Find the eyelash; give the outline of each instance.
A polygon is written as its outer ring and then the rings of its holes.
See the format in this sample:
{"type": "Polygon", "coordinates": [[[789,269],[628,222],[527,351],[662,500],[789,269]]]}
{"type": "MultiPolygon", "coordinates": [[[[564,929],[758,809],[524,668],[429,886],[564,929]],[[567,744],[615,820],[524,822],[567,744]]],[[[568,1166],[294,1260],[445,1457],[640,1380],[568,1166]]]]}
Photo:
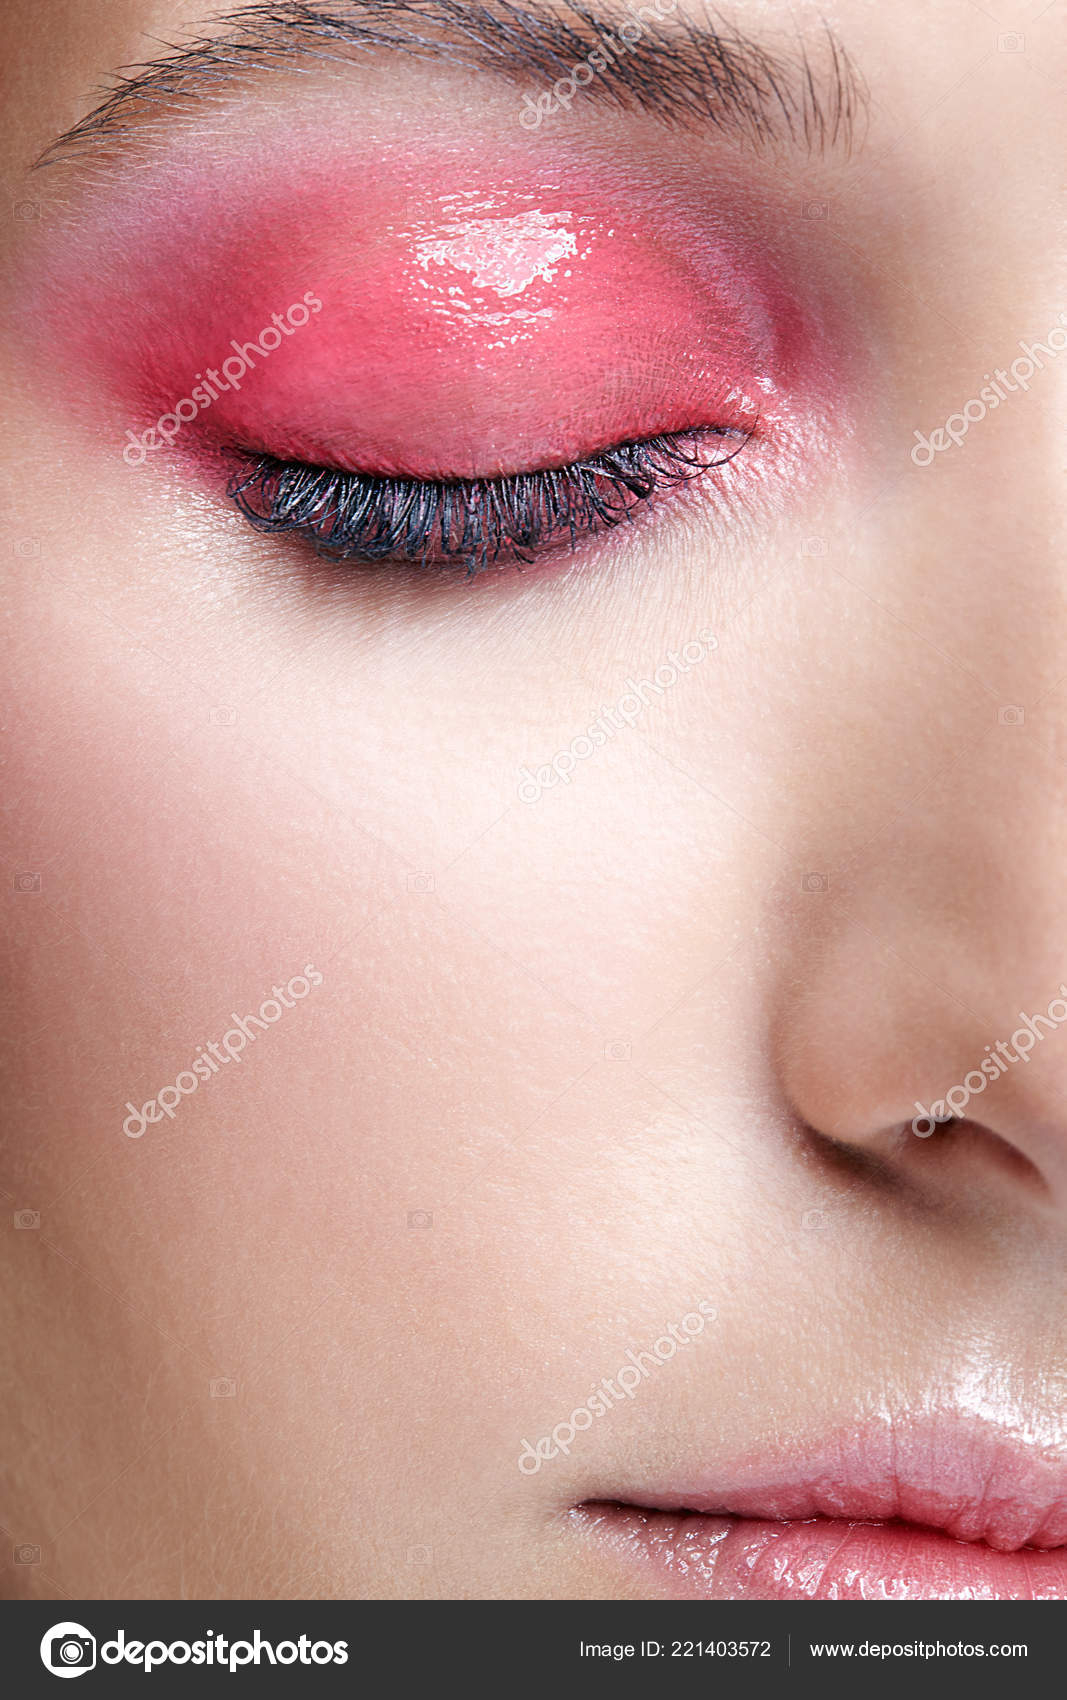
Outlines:
{"type": "Polygon", "coordinates": [[[419,563],[465,567],[469,577],[504,559],[529,563],[540,554],[631,519],[637,503],[731,461],[750,439],[752,433],[725,428],[657,436],[617,445],[565,466],[484,479],[433,481],[324,468],[262,454],[245,456],[245,466],[230,482],[228,493],[251,524],[265,533],[297,535],[312,542],[320,554],[343,561],[419,563]],[[733,440],[733,450],[710,460],[699,452],[699,444],[708,437],[733,440]]]}

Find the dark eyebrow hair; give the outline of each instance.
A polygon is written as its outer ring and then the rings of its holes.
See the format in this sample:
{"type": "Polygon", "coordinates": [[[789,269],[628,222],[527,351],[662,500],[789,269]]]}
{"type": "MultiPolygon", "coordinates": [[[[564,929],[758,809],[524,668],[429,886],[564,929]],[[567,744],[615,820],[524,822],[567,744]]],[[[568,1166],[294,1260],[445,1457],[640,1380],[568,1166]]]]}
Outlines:
{"type": "Polygon", "coordinates": [[[380,50],[494,72],[517,85],[544,92],[599,47],[608,64],[579,88],[590,104],[644,112],[671,126],[728,130],[756,146],[786,144],[818,153],[836,145],[850,149],[867,102],[865,85],[828,25],[822,24],[810,49],[798,34],[788,50],[773,51],[708,10],[701,20],[682,12],[667,25],[650,6],[633,1],[625,10],[595,10],[583,0],[560,0],[548,10],[531,10],[507,0],[342,0],[324,5],[293,3],[250,5],[195,26],[213,31],[182,43],[162,43],[167,55],[121,72],[98,105],[46,149],[36,164],[49,165],[134,140],[168,109],[210,100],[251,75],[273,70],[312,70],[321,63],[357,63],[380,50]],[[639,14],[642,37],[632,53],[621,50],[613,32],[639,14]]]}

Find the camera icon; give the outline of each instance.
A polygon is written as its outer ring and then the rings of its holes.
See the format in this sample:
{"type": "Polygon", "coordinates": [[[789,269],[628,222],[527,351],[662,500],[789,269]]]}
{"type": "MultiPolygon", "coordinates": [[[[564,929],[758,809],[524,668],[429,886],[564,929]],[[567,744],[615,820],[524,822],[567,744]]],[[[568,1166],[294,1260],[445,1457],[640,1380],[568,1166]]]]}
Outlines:
{"type": "Polygon", "coordinates": [[[41,556],[41,543],[39,538],[24,538],[15,541],[13,547],[15,555],[20,558],[33,558],[41,556]]]}
{"type": "Polygon", "coordinates": [[[237,1382],[231,1378],[215,1378],[209,1381],[209,1389],[211,1398],[231,1398],[237,1395],[237,1382]]]}
{"type": "Polygon", "coordinates": [[[1005,705],[998,708],[997,719],[999,724],[1005,726],[1022,726],[1025,722],[1025,710],[1019,705],[1005,705]]]}
{"type": "Polygon", "coordinates": [[[1025,35],[1017,32],[1006,32],[998,35],[997,40],[997,51],[1005,53],[1025,53],[1025,35]]]}
{"type": "Polygon", "coordinates": [[[13,877],[13,888],[16,893],[24,894],[37,893],[41,892],[41,877],[39,873],[25,871],[17,874],[13,877]]]}
{"type": "Polygon", "coordinates": [[[41,1549],[38,1545],[25,1544],[14,1547],[13,1552],[13,1560],[16,1565],[32,1565],[41,1563],[41,1549]]]}
{"type": "Polygon", "coordinates": [[[802,891],[806,893],[827,893],[829,886],[829,880],[827,874],[816,872],[808,872],[803,875],[801,883],[802,891]]]}
{"type": "Polygon", "coordinates": [[[824,220],[829,217],[830,205],[828,201],[805,201],[802,207],[802,216],[807,219],[814,220],[824,220]]]}
{"type": "Polygon", "coordinates": [[[228,727],[236,724],[237,718],[237,711],[231,708],[217,706],[211,708],[209,715],[210,722],[215,725],[228,727]]]}
{"type": "Polygon", "coordinates": [[[54,1626],[44,1634],[40,1647],[42,1662],[53,1674],[65,1678],[79,1676],[96,1667],[96,1642],[94,1636],[81,1624],[65,1622],[54,1626]]]}
{"type": "Polygon", "coordinates": [[[421,873],[410,873],[407,877],[407,888],[410,892],[419,893],[432,893],[435,889],[435,879],[433,874],[421,873]]]}
{"type": "Polygon", "coordinates": [[[610,1041],[605,1044],[605,1057],[609,1060],[629,1060],[632,1053],[632,1045],[625,1041],[610,1041]]]}
{"type": "Polygon", "coordinates": [[[425,1210],[408,1211],[407,1218],[408,1229],[425,1229],[432,1228],[433,1222],[433,1213],[425,1210]]]}
{"type": "Polygon", "coordinates": [[[33,201],[21,201],[13,203],[12,209],[14,218],[20,221],[29,222],[41,218],[41,204],[33,201]]]}
{"type": "Polygon", "coordinates": [[[802,1215],[802,1225],[804,1229],[810,1231],[819,1228],[826,1218],[826,1212],[818,1208],[809,1208],[802,1215]]]}
{"type": "Polygon", "coordinates": [[[813,557],[824,557],[828,552],[828,544],[826,538],[819,536],[812,536],[805,539],[802,545],[802,554],[813,557]]]}
{"type": "Polygon", "coordinates": [[[407,1548],[407,1559],[410,1564],[428,1564],[432,1562],[432,1548],[420,1545],[407,1548]]]}
{"type": "Polygon", "coordinates": [[[35,1230],[40,1228],[40,1212],[28,1209],[14,1211],[14,1225],[17,1230],[35,1230]]]}

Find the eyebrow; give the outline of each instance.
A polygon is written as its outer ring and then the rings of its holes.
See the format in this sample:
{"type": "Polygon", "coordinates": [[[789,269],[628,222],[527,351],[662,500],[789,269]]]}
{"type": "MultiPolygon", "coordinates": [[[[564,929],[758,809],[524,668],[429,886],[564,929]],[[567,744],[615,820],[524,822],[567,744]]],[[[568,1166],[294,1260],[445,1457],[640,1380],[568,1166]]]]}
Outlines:
{"type": "Polygon", "coordinates": [[[758,147],[787,145],[811,152],[852,148],[868,98],[862,78],[827,23],[819,26],[810,45],[798,34],[788,49],[774,50],[709,11],[701,20],[682,12],[669,24],[647,3],[599,11],[579,0],[533,10],[502,0],[345,0],[331,5],[292,3],[250,5],[195,26],[212,31],[181,43],[163,43],[165,56],[123,70],[92,111],[48,146],[36,163],[43,167],[151,137],[166,112],[192,110],[269,71],[312,71],[325,64],[357,64],[383,51],[493,73],[520,87],[546,94],[597,48],[607,64],[577,86],[590,104],[650,115],[672,127],[726,131],[758,147]],[[641,38],[627,49],[615,34],[626,23],[641,25],[641,38]]]}

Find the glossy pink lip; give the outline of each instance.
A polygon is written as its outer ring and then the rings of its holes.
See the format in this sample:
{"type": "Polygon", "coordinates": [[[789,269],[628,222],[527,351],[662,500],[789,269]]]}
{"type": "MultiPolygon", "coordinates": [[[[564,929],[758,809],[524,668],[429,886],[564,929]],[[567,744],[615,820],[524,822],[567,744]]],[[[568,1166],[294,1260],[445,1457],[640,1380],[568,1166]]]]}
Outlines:
{"type": "Polygon", "coordinates": [[[613,1552],[648,1565],[675,1594],[712,1598],[923,1599],[1067,1598],[1067,1452],[1060,1436],[944,1412],[909,1422],[876,1423],[802,1458],[745,1460],[716,1480],[693,1488],[628,1486],[613,1503],[587,1503],[576,1514],[584,1526],[604,1538],[613,1552]]]}
{"type": "Polygon", "coordinates": [[[784,1522],[647,1511],[631,1506],[589,1505],[577,1513],[587,1531],[603,1540],[611,1553],[625,1563],[642,1565],[655,1576],[667,1597],[725,1600],[759,1599],[868,1600],[986,1600],[1067,1598],[1067,1551],[1000,1552],[980,1543],[966,1543],[915,1525],[819,1519],[806,1522],[784,1522]]]}

